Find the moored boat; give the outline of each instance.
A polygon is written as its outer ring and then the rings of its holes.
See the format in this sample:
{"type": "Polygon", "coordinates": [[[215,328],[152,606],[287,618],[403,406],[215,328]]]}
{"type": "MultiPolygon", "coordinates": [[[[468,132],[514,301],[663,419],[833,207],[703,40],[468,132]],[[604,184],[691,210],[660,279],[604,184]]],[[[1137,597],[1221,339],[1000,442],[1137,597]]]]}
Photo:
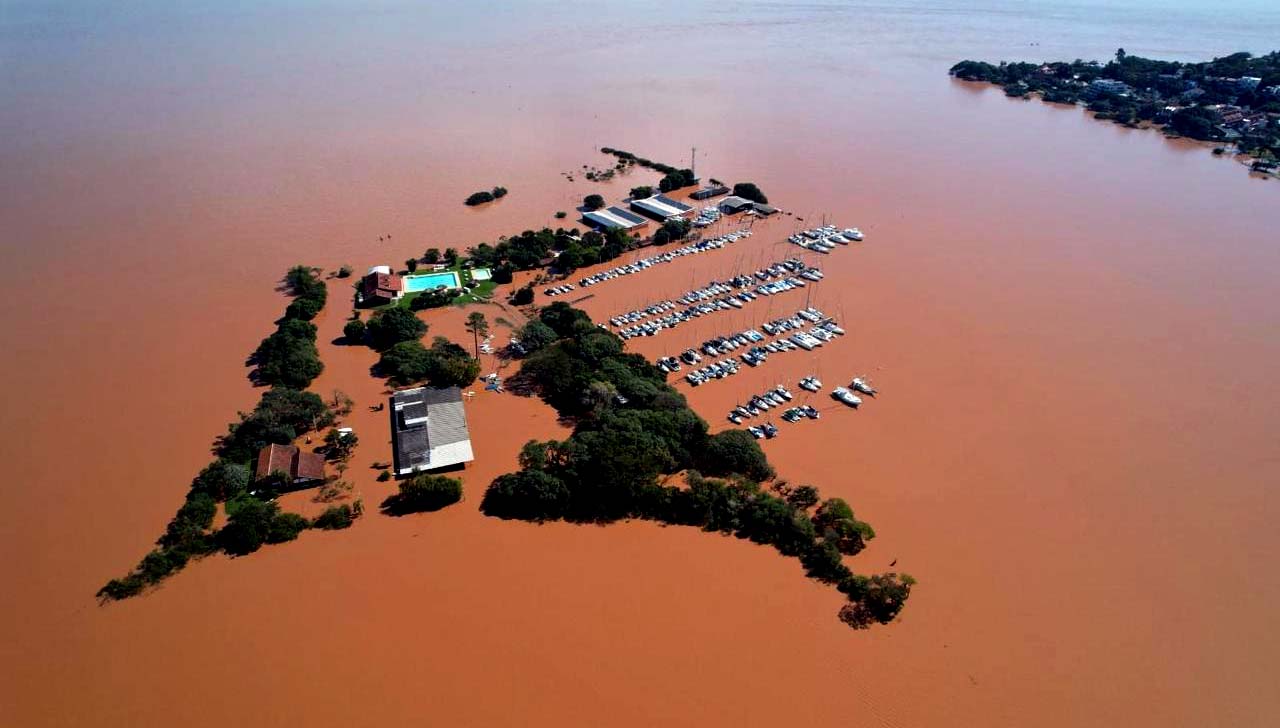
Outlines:
{"type": "Polygon", "coordinates": [[[861,399],[855,395],[849,390],[843,387],[836,387],[831,394],[832,398],[837,400],[851,407],[856,408],[862,403],[861,399]]]}

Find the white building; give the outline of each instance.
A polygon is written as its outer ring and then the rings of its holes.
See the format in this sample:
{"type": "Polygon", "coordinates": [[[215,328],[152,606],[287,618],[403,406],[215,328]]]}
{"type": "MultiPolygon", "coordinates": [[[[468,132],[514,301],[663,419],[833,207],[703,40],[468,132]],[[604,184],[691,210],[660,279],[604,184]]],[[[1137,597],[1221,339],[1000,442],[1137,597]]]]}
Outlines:
{"type": "Polygon", "coordinates": [[[1123,95],[1130,93],[1133,89],[1123,82],[1115,79],[1096,79],[1088,85],[1087,91],[1092,94],[1100,94],[1123,95]]]}

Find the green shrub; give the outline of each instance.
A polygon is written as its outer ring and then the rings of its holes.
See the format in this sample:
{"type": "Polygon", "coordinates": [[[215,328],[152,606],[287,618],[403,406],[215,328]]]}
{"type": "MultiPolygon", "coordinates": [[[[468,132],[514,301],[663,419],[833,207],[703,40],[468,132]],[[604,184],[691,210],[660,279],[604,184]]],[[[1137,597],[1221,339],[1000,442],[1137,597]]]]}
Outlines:
{"type": "Polygon", "coordinates": [[[355,517],[353,510],[350,505],[342,504],[327,509],[312,522],[312,527],[324,530],[338,530],[348,528],[354,523],[355,517]]]}
{"type": "Polygon", "coordinates": [[[534,298],[534,293],[532,285],[527,285],[516,290],[511,297],[511,302],[515,305],[526,305],[531,304],[534,298]]]}
{"type": "Polygon", "coordinates": [[[346,322],[343,329],[344,339],[349,343],[354,344],[358,344],[363,342],[365,335],[365,323],[361,320],[357,318],[346,322]]]}
{"type": "Polygon", "coordinates": [[[267,529],[266,542],[272,544],[281,543],[295,540],[302,531],[310,525],[307,519],[296,513],[283,512],[275,516],[270,522],[267,529]]]}
{"type": "Polygon", "coordinates": [[[459,501],[462,495],[462,484],[460,480],[439,475],[421,474],[400,483],[399,492],[386,498],[382,504],[382,510],[388,514],[398,516],[413,513],[439,510],[459,501]]]}

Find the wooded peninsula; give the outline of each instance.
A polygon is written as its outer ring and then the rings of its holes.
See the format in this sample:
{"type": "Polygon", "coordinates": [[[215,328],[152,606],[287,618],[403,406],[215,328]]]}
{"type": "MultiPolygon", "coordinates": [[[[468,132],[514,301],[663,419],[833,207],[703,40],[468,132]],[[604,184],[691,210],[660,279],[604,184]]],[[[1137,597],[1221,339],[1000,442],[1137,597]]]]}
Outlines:
{"type": "Polygon", "coordinates": [[[1130,126],[1148,123],[1163,129],[1167,133],[1220,144],[1214,154],[1224,154],[1231,148],[1247,157],[1252,171],[1275,175],[1280,154],[1280,50],[1258,57],[1244,51],[1201,63],[1162,61],[1127,54],[1124,49],[1118,49],[1113,60],[1104,64],[1097,61],[1001,62],[997,65],[967,59],[954,65],[949,73],[956,78],[1000,85],[1010,97],[1027,98],[1035,95],[1047,102],[1084,105],[1099,118],[1130,126]]]}

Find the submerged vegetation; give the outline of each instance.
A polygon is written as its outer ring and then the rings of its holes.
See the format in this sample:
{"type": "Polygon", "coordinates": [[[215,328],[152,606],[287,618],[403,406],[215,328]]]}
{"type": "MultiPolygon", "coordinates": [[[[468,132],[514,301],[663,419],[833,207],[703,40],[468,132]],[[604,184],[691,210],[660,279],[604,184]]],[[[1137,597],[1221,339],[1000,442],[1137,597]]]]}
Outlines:
{"type": "Polygon", "coordinates": [[[440,475],[420,474],[400,482],[398,493],[388,496],[383,502],[381,507],[384,513],[398,516],[412,513],[436,511],[460,501],[463,493],[463,486],[460,480],[440,475]]]}
{"type": "Polygon", "coordinates": [[[544,228],[537,231],[527,230],[517,235],[503,238],[493,244],[481,243],[469,249],[468,253],[472,266],[487,267],[494,271],[495,281],[501,270],[503,279],[515,270],[531,270],[548,264],[563,272],[611,260],[636,247],[640,241],[622,230],[611,230],[603,233],[590,231],[580,235],[578,229],[544,228]]]}
{"type": "Polygon", "coordinates": [[[327,288],[311,269],[303,266],[295,266],[286,273],[285,288],[293,298],[278,324],[277,330],[262,341],[248,361],[256,367],[250,375],[256,383],[301,389],[309,385],[323,370],[316,346],[317,327],[310,322],[326,304],[327,288]]]}
{"type": "Polygon", "coordinates": [[[1201,63],[1169,62],[1133,56],[1120,49],[1106,65],[1095,61],[994,64],[966,59],[950,68],[951,75],[964,80],[986,82],[1001,86],[1010,97],[1039,96],[1047,102],[1083,104],[1099,118],[1127,125],[1149,122],[1175,134],[1199,140],[1231,143],[1241,152],[1254,158],[1254,169],[1264,172],[1273,169],[1280,154],[1280,51],[1256,57],[1248,53],[1237,53],[1201,63]]]}
{"type": "Polygon", "coordinates": [[[768,204],[768,199],[755,183],[749,182],[741,182],[735,184],[732,189],[732,194],[759,204],[768,204]]]}
{"type": "Polygon", "coordinates": [[[653,243],[656,245],[663,245],[683,239],[688,235],[692,228],[692,224],[690,220],[686,218],[675,218],[664,221],[660,228],[656,231],[653,237],[653,243]]]}
{"type": "MultiPolygon", "coordinates": [[[[192,480],[185,500],[152,549],[127,575],[111,580],[96,593],[102,601],[131,598],[183,568],[190,561],[220,551],[233,555],[250,554],[265,545],[293,540],[307,527],[332,528],[332,516],[312,523],[300,515],[281,511],[267,482],[254,487],[252,465],[260,449],[272,443],[286,445],[305,434],[331,425],[336,413],[318,395],[288,385],[293,382],[305,387],[319,372],[319,360],[309,361],[314,352],[315,326],[298,316],[314,317],[325,303],[324,286],[309,268],[297,266],[286,275],[286,289],[293,297],[277,332],[263,342],[253,357],[259,367],[253,378],[261,381],[264,362],[269,362],[275,387],[265,391],[253,412],[243,413],[214,444],[215,459],[192,480]],[[228,522],[215,532],[212,527],[219,503],[223,503],[228,522]],[[297,305],[301,299],[309,302],[302,306],[297,305]]],[[[361,510],[358,500],[354,507],[345,506],[354,517],[361,510]]]]}
{"type": "MultiPolygon", "coordinates": [[[[690,168],[678,169],[672,166],[637,156],[633,153],[604,146],[600,151],[618,158],[623,166],[637,165],[656,171],[664,175],[659,184],[659,189],[664,192],[696,184],[697,180],[690,168]]],[[[636,196],[633,189],[632,197],[636,196]]]]}
{"type": "Polygon", "coordinates": [[[399,307],[390,307],[376,312],[363,327],[363,339],[373,348],[382,353],[375,370],[399,386],[425,383],[435,387],[463,386],[474,382],[480,371],[480,362],[460,346],[442,337],[436,337],[430,347],[424,347],[420,340],[430,328],[413,311],[399,307]]]}
{"type": "Polygon", "coordinates": [[[427,331],[429,327],[411,311],[400,307],[390,307],[375,313],[365,325],[365,336],[370,346],[376,350],[384,351],[402,342],[419,340],[427,331]]]}
{"type": "Polygon", "coordinates": [[[707,423],[690,409],[684,397],[666,383],[664,374],[640,355],[624,351],[619,337],[597,327],[585,313],[559,301],[547,307],[519,332],[523,346],[530,352],[514,385],[536,391],[563,416],[577,421],[572,435],[564,441],[529,441],[520,452],[520,470],[494,479],[485,494],[480,508],[486,515],[536,521],[554,520],[605,523],[631,517],[702,528],[773,546],[781,554],[799,559],[809,577],[837,586],[849,601],[838,616],[855,628],[892,620],[901,610],[915,581],[909,575],[889,573],[870,577],[855,576],[844,564],[841,556],[857,554],[875,533],[841,499],[822,500],[816,488],[775,483],[769,490],[764,487],[775,475],[756,439],[738,429],[710,435],[707,423]],[[667,484],[668,477],[683,472],[684,487],[667,484]]]}
{"type": "Polygon", "coordinates": [[[471,194],[465,201],[466,206],[476,206],[502,198],[508,194],[508,190],[504,187],[500,186],[496,186],[491,191],[481,191],[471,194]]]}
{"type": "Polygon", "coordinates": [[[465,349],[443,337],[436,337],[429,348],[425,347],[417,340],[399,342],[384,352],[378,364],[379,371],[397,385],[410,385],[425,383],[433,387],[465,386],[475,381],[480,371],[479,361],[471,356],[465,349]]]}

